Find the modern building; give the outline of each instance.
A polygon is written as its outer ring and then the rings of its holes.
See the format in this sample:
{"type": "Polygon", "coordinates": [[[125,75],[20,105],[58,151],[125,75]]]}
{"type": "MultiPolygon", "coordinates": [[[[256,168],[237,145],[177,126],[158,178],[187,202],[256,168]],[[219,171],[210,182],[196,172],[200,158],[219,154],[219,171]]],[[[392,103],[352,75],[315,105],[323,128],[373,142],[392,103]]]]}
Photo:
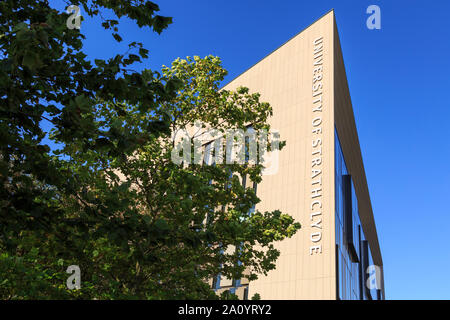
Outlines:
{"type": "Polygon", "coordinates": [[[286,140],[287,144],[279,154],[279,166],[276,174],[264,176],[257,188],[257,194],[261,201],[256,207],[261,211],[278,209],[293,216],[302,226],[295,236],[279,243],[280,256],[277,262],[277,268],[249,284],[242,279],[238,281],[224,279],[215,282],[219,291],[230,287],[236,293],[250,297],[257,293],[264,299],[384,299],[383,264],[358,137],[335,18],[334,11],[331,11],[226,85],[224,89],[234,89],[242,85],[261,94],[261,101],[268,101],[273,108],[273,116],[270,120],[271,128],[279,131],[282,140],[286,140]]]}

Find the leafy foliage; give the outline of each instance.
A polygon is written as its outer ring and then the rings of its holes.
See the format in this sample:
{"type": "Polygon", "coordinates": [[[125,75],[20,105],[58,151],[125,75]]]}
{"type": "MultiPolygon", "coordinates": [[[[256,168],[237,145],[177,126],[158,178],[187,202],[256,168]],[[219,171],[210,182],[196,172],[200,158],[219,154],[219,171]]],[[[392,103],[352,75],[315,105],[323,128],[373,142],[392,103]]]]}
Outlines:
{"type": "MultiPolygon", "coordinates": [[[[246,269],[251,280],[275,267],[275,261],[279,254],[272,243],[293,235],[300,226],[289,216],[278,211],[249,214],[249,210],[259,201],[253,189],[243,187],[239,177],[246,175],[257,184],[261,179],[261,165],[177,166],[169,158],[174,145],[171,133],[180,128],[188,128],[197,120],[217,129],[254,127],[268,129],[267,119],[271,113],[270,105],[259,101],[259,96],[242,87],[235,91],[219,90],[219,84],[226,73],[217,57],[177,59],[170,68],[164,67],[161,75],[150,70],[132,71],[129,66],[147,57],[148,51],[139,43],[130,43],[128,47],[138,53],[119,54],[108,60],[95,59],[93,64],[82,51],[82,33],[66,28],[67,15],[51,8],[47,1],[8,0],[0,3],[0,208],[0,298],[7,299],[80,298],[85,299],[176,299],[219,298],[211,289],[208,280],[218,273],[240,279],[246,269]],[[79,264],[81,271],[81,289],[72,291],[65,289],[66,267],[79,264]],[[62,147],[53,151],[43,142],[46,136],[62,147]],[[238,248],[230,253],[228,247],[238,248]]],[[[170,23],[172,19],[156,15],[159,6],[149,1],[121,1],[85,0],[71,2],[82,7],[89,16],[100,15],[102,9],[111,9],[117,17],[128,16],[141,27],[148,27],[160,34],[170,23]]],[[[118,20],[104,20],[102,26],[111,31],[115,41],[120,41],[118,20]]]]}

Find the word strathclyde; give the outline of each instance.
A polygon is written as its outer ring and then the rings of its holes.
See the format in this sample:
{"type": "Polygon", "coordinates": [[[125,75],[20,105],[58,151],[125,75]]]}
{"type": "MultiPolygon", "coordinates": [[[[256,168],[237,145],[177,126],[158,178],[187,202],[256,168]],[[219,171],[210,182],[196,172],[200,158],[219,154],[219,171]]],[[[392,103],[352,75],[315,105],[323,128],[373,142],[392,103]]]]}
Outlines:
{"type": "Polygon", "coordinates": [[[313,103],[312,108],[313,117],[312,122],[312,132],[314,136],[312,142],[311,185],[311,203],[310,208],[311,230],[310,239],[312,243],[310,247],[310,255],[320,253],[322,253],[322,246],[321,242],[322,236],[322,153],[322,127],[323,89],[323,36],[314,40],[314,56],[312,90],[313,103]]]}

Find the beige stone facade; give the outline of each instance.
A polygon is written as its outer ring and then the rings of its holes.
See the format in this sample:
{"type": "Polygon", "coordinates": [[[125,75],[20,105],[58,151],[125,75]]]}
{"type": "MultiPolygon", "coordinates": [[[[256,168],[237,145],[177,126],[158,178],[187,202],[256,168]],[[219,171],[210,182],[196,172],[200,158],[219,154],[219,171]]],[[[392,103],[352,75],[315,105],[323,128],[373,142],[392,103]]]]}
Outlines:
{"type": "Polygon", "coordinates": [[[361,224],[372,253],[373,264],[383,266],[359,143],[334,14],[332,10],[321,18],[225,86],[226,89],[234,89],[241,85],[249,87],[251,91],[261,93],[261,101],[268,101],[273,108],[273,116],[270,120],[272,129],[278,130],[282,140],[286,140],[287,146],[280,152],[278,170],[276,174],[264,176],[262,182],[258,185],[257,194],[261,201],[256,208],[261,211],[278,209],[293,216],[302,226],[295,236],[278,244],[281,255],[277,262],[277,269],[249,284],[248,297],[258,292],[262,299],[337,299],[335,214],[335,127],[339,136],[346,163],[353,180],[358,202],[361,224]]]}

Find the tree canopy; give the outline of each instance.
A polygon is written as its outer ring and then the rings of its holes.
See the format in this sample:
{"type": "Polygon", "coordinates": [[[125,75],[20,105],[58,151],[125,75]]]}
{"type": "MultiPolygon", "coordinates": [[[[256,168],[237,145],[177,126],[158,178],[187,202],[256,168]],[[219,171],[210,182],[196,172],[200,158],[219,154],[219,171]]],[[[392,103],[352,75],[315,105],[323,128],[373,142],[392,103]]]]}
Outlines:
{"type": "MultiPolygon", "coordinates": [[[[218,298],[207,281],[218,274],[237,279],[244,275],[252,280],[274,268],[279,253],[273,242],[292,236],[300,227],[290,216],[279,211],[261,212],[252,209],[259,201],[252,184],[261,181],[262,164],[178,165],[171,160],[174,131],[192,126],[197,121],[216,129],[270,129],[268,121],[272,111],[270,105],[259,100],[260,96],[243,87],[233,91],[219,89],[226,73],[218,57],[178,59],[158,73],[147,69],[137,73],[130,66],[148,57],[148,50],[140,43],[129,43],[129,51],[106,60],[89,58],[83,51],[83,34],[77,29],[67,29],[68,14],[51,8],[48,1],[7,0],[0,3],[0,217],[0,298],[7,299],[80,298],[85,299],[181,299],[218,298]],[[81,289],[69,290],[66,286],[68,265],[78,265],[81,270],[81,289]],[[53,140],[60,147],[51,150],[44,139],[53,140]],[[243,176],[253,183],[242,184],[243,176]],[[236,248],[230,254],[228,247],[236,248]]],[[[171,18],[158,16],[159,6],[149,1],[125,1],[81,0],[70,3],[81,6],[88,16],[101,16],[102,10],[111,9],[118,19],[102,19],[102,27],[111,31],[114,41],[121,41],[119,18],[126,15],[140,26],[161,33],[172,22],[171,18]]]]}

